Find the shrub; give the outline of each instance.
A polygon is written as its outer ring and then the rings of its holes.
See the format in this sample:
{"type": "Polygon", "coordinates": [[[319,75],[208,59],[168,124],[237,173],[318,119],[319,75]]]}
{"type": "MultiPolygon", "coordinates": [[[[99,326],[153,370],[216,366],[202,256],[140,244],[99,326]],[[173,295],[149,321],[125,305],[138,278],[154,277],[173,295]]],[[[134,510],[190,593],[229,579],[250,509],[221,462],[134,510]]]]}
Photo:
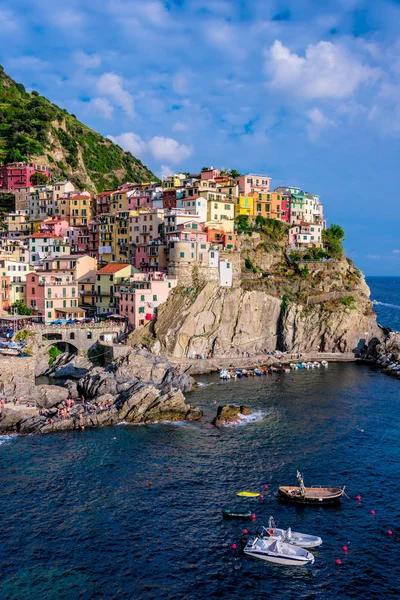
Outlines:
{"type": "Polygon", "coordinates": [[[48,364],[51,366],[59,355],[63,353],[60,349],[55,346],[50,346],[48,350],[49,360],[48,364]]]}
{"type": "Polygon", "coordinates": [[[347,307],[352,307],[352,306],[355,302],[355,298],[352,296],[348,296],[340,299],[340,302],[347,307]]]}

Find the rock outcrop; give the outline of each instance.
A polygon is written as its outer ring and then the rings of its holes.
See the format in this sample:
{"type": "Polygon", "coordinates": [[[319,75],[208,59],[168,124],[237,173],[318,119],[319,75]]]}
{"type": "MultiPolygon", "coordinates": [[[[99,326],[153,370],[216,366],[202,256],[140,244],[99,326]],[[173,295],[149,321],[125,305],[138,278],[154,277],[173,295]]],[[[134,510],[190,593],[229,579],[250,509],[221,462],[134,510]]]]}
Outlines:
{"type": "MultiPolygon", "coordinates": [[[[135,423],[149,423],[167,421],[196,420],[202,416],[202,412],[194,406],[186,404],[183,392],[192,389],[194,381],[190,376],[174,368],[165,359],[152,355],[147,349],[132,349],[126,356],[106,367],[92,367],[78,382],[68,381],[65,387],[34,384],[34,363],[30,358],[24,369],[29,376],[22,380],[10,374],[10,382],[3,386],[6,391],[13,392],[12,396],[22,396],[24,400],[16,404],[12,401],[0,409],[0,433],[45,433],[63,430],[110,425],[123,421],[135,423]],[[80,400],[68,406],[67,398],[75,398],[80,400]],[[38,409],[29,405],[34,402],[38,409]],[[60,414],[60,408],[65,412],[60,414]]],[[[20,359],[14,359],[13,363],[14,371],[20,359]]]]}
{"type": "Polygon", "coordinates": [[[400,379],[400,333],[391,331],[388,329],[381,328],[385,339],[377,338],[372,339],[364,351],[362,355],[365,359],[372,361],[381,369],[383,373],[393,376],[400,379]]]}
{"type": "Polygon", "coordinates": [[[212,283],[196,288],[177,287],[170,295],[168,301],[159,307],[157,321],[142,330],[135,332],[130,339],[131,344],[144,343],[156,353],[176,359],[193,358],[197,355],[224,357],[256,356],[275,350],[302,352],[357,352],[373,338],[381,336],[369,296],[369,289],[361,272],[347,258],[332,262],[291,263],[283,248],[277,244],[277,251],[260,242],[260,236],[256,233],[252,245],[248,243],[248,259],[253,266],[252,270],[243,269],[240,285],[232,288],[224,288],[212,283]]]}
{"type": "Polygon", "coordinates": [[[241,416],[247,416],[253,414],[250,408],[244,406],[228,405],[224,406],[219,406],[217,410],[217,414],[213,421],[213,425],[217,426],[221,426],[238,423],[241,421],[241,416]]]}

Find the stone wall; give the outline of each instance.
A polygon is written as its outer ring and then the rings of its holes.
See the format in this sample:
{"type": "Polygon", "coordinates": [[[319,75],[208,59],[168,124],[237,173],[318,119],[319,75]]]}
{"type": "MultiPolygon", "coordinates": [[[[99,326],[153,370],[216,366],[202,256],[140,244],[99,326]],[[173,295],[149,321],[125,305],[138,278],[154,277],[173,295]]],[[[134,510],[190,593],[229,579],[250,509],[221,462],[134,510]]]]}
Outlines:
{"type": "Polygon", "coordinates": [[[14,395],[18,395],[18,390],[27,388],[35,383],[35,357],[12,357],[0,357],[0,393],[9,397],[14,395]]]}

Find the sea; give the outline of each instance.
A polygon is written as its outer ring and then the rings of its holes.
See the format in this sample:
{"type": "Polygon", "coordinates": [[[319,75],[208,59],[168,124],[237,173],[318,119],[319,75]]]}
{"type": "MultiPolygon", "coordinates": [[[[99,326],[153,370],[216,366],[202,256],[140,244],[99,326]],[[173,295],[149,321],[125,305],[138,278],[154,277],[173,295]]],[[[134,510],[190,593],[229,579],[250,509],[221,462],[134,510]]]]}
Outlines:
{"type": "MultiPolygon", "coordinates": [[[[187,400],[204,410],[202,422],[138,426],[124,424],[103,429],[38,436],[3,436],[0,440],[0,600],[229,599],[389,599],[400,598],[400,387],[400,382],[363,364],[332,364],[326,368],[221,383],[216,375],[202,376],[199,389],[187,395],[187,400]],[[279,527],[321,536],[324,544],[314,551],[315,563],[309,567],[279,566],[245,556],[239,549],[244,528],[252,535],[272,516],[279,527]],[[295,483],[298,468],[304,475],[306,485],[345,485],[346,497],[335,507],[283,505],[277,497],[278,485],[295,483]],[[245,404],[254,412],[238,426],[217,428],[211,424],[219,404],[245,404]],[[223,520],[221,511],[226,508],[252,510],[255,520],[223,520]],[[238,498],[238,491],[261,491],[263,498],[238,498]]],[[[369,278],[379,322],[400,330],[400,278],[369,278]]]]}

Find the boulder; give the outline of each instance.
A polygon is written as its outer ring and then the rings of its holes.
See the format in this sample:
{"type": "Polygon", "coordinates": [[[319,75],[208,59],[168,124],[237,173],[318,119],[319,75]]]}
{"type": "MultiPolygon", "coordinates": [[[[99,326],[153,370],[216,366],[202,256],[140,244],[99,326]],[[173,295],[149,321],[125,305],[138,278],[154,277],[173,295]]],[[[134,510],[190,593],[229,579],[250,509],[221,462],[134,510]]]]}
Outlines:
{"type": "Polygon", "coordinates": [[[219,406],[217,410],[217,414],[212,423],[216,426],[221,426],[234,423],[240,423],[240,415],[249,415],[253,413],[250,408],[244,406],[228,405],[223,406],[219,406]]]}

